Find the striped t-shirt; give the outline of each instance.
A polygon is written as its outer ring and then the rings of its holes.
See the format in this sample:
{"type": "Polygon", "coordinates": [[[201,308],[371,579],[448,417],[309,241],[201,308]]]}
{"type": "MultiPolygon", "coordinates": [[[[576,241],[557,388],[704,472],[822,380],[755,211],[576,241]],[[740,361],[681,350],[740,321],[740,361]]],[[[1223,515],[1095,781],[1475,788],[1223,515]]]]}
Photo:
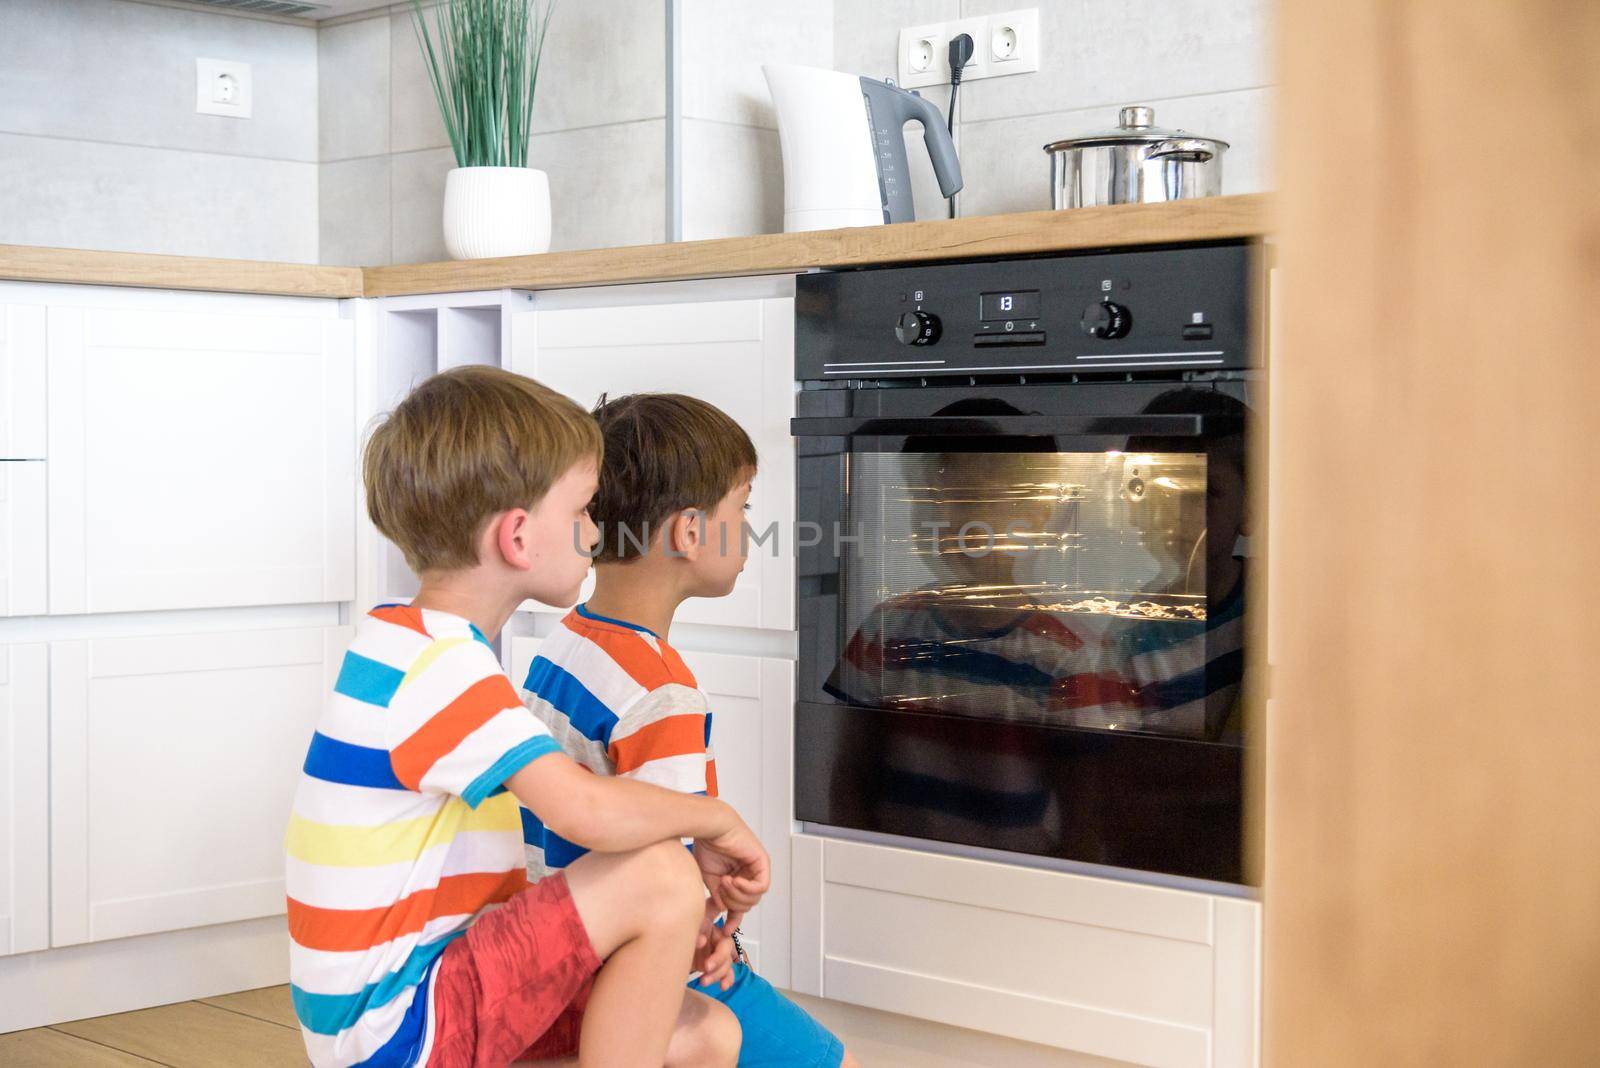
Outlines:
{"type": "MultiPolygon", "coordinates": [[[[543,643],[527,674],[522,695],[524,703],[547,728],[568,755],[594,773],[628,777],[686,793],[717,795],[716,771],[710,743],[712,719],[706,696],[677,652],[647,628],[596,615],[579,604],[543,643]]],[[[545,829],[530,811],[521,810],[530,878],[564,867],[588,851],[545,829]]]]}
{"type": "Polygon", "coordinates": [[[361,620],[307,754],[286,836],[291,993],[311,1061],[317,1066],[409,1066],[425,1062],[433,1033],[427,991],[438,957],[482,911],[505,901],[527,886],[517,802],[502,783],[532,760],[560,749],[545,727],[525,710],[489,644],[473,624],[451,614],[403,606],[382,606],[361,620]]]}

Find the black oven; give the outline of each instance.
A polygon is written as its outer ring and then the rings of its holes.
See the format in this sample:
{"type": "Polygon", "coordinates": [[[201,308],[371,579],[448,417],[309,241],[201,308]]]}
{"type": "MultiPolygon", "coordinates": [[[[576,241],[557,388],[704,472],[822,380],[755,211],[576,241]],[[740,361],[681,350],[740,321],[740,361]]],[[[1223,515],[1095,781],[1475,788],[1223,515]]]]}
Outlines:
{"type": "Polygon", "coordinates": [[[1248,646],[1244,596],[1251,567],[1247,513],[1252,399],[1262,385],[1251,361],[1252,254],[1244,245],[1213,246],[807,275],[797,281],[797,548],[800,638],[796,742],[796,818],[809,823],[1220,881],[1241,881],[1244,726],[1240,697],[1248,646]]]}

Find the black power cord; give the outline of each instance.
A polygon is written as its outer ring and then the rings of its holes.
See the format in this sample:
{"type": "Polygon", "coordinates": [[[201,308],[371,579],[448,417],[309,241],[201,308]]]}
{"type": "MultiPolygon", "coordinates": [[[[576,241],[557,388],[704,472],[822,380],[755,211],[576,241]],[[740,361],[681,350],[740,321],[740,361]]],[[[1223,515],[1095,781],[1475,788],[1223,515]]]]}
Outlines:
{"type": "MultiPolygon", "coordinates": [[[[964,69],[970,62],[974,53],[974,41],[970,35],[964,33],[956,36],[948,44],[948,61],[951,73],[951,93],[947,116],[947,132],[953,137],[958,95],[964,69]]],[[[955,219],[957,211],[956,193],[949,197],[949,218],[955,219]]]]}

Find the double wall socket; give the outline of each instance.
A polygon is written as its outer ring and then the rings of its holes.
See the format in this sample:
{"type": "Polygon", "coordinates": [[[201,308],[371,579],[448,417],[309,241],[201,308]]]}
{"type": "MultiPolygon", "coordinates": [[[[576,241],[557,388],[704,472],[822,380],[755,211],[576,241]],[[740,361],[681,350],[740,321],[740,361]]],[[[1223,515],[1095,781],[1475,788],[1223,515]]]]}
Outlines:
{"type": "Polygon", "coordinates": [[[898,70],[901,87],[913,88],[950,83],[951,74],[948,58],[949,41],[963,33],[969,34],[974,42],[974,54],[962,74],[963,81],[1038,71],[1040,55],[1038,13],[1034,8],[905,28],[900,32],[898,70]]]}

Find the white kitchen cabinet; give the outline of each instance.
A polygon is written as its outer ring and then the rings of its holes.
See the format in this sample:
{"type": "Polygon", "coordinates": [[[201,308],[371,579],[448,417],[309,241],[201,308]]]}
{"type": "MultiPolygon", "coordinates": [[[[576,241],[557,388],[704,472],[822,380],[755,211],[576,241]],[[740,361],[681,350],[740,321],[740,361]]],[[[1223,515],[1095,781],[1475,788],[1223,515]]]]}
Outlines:
{"type": "Polygon", "coordinates": [[[50,802],[51,944],[57,947],[281,914],[284,910],[283,835],[299,768],[349,639],[349,627],[304,627],[59,641],[50,646],[50,802]]]}
{"type": "Polygon", "coordinates": [[[592,409],[602,393],[614,397],[641,391],[679,392],[703,399],[726,411],[750,436],[758,452],[759,470],[750,499],[749,524],[759,541],[751,541],[749,562],[728,598],[686,601],[677,617],[680,622],[784,630],[794,628],[793,573],[790,539],[794,516],[794,452],[788,423],[793,413],[793,298],[771,297],[755,299],[708,300],[535,310],[512,315],[511,369],[533,377],[592,409]]]}
{"type": "Polygon", "coordinates": [[[293,314],[175,298],[162,303],[51,306],[48,317],[48,478],[49,613],[101,613],[187,608],[345,601],[354,596],[355,422],[352,322],[303,311],[293,314]]]}
{"type": "Polygon", "coordinates": [[[40,305],[0,304],[0,617],[39,615],[47,610],[46,565],[46,434],[45,411],[46,370],[45,309],[40,305]]]}
{"type": "MultiPolygon", "coordinates": [[[[765,898],[743,923],[744,944],[757,970],[775,986],[788,987],[790,979],[790,898],[789,843],[791,822],[793,663],[784,659],[679,650],[709,698],[719,793],[742,817],[767,847],[772,860],[772,886],[765,898]]],[[[541,638],[511,637],[506,644],[506,667],[519,688],[541,643],[541,638]]]]}
{"type": "Polygon", "coordinates": [[[39,460],[45,457],[45,406],[46,372],[45,313],[44,306],[0,303],[0,460],[39,460]]]}
{"type": "Polygon", "coordinates": [[[1259,904],[1250,900],[807,835],[793,837],[793,988],[800,992],[1141,1065],[1229,1068],[1258,1065],[1259,904]]]}
{"type": "Polygon", "coordinates": [[[0,645],[0,956],[46,949],[49,942],[48,858],[48,696],[47,647],[41,643],[0,645]]]}

